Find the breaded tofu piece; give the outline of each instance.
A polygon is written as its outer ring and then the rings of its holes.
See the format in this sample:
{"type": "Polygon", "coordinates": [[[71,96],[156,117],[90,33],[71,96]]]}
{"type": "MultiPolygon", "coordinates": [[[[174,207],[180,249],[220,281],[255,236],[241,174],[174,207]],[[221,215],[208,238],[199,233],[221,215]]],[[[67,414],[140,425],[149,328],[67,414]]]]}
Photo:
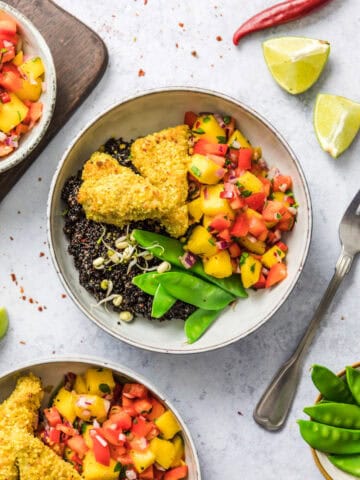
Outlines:
{"type": "Polygon", "coordinates": [[[100,152],[94,152],[90,158],[85,164],[83,168],[82,175],[82,180],[94,180],[105,176],[111,174],[115,174],[119,173],[121,166],[117,160],[108,154],[100,152]]]}
{"type": "Polygon", "coordinates": [[[16,428],[12,434],[11,441],[16,457],[16,461],[20,476],[20,480],[80,480],[82,477],[76,471],[71,464],[65,461],[39,439],[16,428]]]}

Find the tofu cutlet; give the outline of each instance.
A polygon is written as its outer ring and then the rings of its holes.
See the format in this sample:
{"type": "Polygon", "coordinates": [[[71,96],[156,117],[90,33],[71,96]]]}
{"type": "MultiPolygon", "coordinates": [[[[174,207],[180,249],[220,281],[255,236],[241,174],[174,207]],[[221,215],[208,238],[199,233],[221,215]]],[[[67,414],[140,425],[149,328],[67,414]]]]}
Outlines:
{"type": "Polygon", "coordinates": [[[190,129],[185,125],[175,126],[136,140],[131,147],[131,161],[139,173],[137,174],[127,167],[121,166],[114,158],[107,154],[96,151],[85,164],[82,173],[83,182],[79,190],[78,201],[84,208],[87,218],[99,222],[108,223],[121,227],[132,221],[151,219],[156,219],[163,225],[171,236],[178,237],[184,234],[188,227],[188,218],[186,201],[188,193],[187,170],[190,159],[188,152],[190,129]]]}

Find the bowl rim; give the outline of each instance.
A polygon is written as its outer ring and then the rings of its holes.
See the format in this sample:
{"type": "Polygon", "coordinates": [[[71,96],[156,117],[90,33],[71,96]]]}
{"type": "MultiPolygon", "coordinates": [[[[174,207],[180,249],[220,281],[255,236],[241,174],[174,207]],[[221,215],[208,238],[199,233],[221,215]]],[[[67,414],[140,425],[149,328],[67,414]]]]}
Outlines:
{"type": "Polygon", "coordinates": [[[43,112],[42,122],[41,130],[37,131],[38,124],[30,134],[33,134],[33,138],[27,149],[22,151],[21,139],[18,148],[0,161],[0,174],[1,174],[11,169],[23,161],[35,149],[42,139],[47,131],[53,116],[56,103],[57,93],[57,86],[56,71],[53,56],[49,47],[43,36],[36,26],[22,13],[11,5],[0,0],[0,9],[13,16],[18,23],[25,26],[33,35],[36,39],[36,44],[40,50],[45,51],[48,58],[49,63],[46,67],[46,79],[47,89],[50,93],[47,103],[49,107],[47,111],[43,112]]]}
{"type": "Polygon", "coordinates": [[[35,367],[40,367],[46,364],[53,364],[69,362],[98,365],[104,368],[108,368],[143,384],[152,392],[161,399],[161,400],[175,415],[180,421],[182,430],[185,434],[192,455],[194,460],[194,466],[196,477],[192,480],[201,480],[201,473],[200,464],[196,447],[190,431],[182,417],[176,408],[154,384],[142,375],[120,363],[109,361],[102,357],[83,354],[75,356],[71,355],[55,355],[51,357],[38,357],[35,361],[22,363],[15,368],[17,369],[8,370],[0,374],[0,382],[17,375],[24,370],[30,370],[35,367]]]}
{"type": "Polygon", "coordinates": [[[284,303],[294,288],[304,267],[308,254],[312,233],[312,207],[309,189],[302,167],[294,152],[288,143],[274,126],[255,110],[231,96],[212,90],[197,87],[179,86],[170,86],[146,90],[131,96],[127,96],[103,111],[85,125],[66,149],[55,171],[51,183],[47,203],[47,236],[52,262],[63,286],[72,300],[87,318],[94,322],[100,328],[119,340],[138,348],[159,353],[182,354],[193,354],[217,350],[233,343],[256,331],[274,315],[284,303]],[[271,131],[287,151],[295,164],[300,176],[306,199],[307,227],[305,247],[300,261],[300,265],[293,279],[277,305],[257,324],[245,331],[226,340],[208,347],[199,347],[188,350],[183,350],[179,347],[170,350],[165,347],[150,346],[115,333],[109,328],[101,323],[91,311],[82,306],[71,289],[61,271],[54,246],[51,224],[55,190],[59,175],[71,151],[87,130],[113,110],[117,109],[120,105],[128,103],[143,97],[160,94],[170,92],[187,92],[205,94],[225,100],[232,103],[251,115],[271,131]]]}

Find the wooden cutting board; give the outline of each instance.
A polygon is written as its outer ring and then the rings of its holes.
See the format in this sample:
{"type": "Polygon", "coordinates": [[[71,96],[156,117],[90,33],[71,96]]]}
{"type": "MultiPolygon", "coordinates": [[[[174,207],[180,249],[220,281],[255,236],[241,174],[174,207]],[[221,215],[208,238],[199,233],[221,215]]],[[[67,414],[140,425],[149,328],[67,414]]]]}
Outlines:
{"type": "Polygon", "coordinates": [[[50,141],[68,120],[76,109],[83,102],[99,81],[105,71],[108,61],[108,53],[105,45],[97,34],[73,16],[65,11],[50,0],[7,0],[7,2],[27,16],[41,32],[48,44],[53,56],[57,75],[57,101],[53,118],[47,132],[38,147],[19,165],[0,175],[0,202],[50,141]]]}

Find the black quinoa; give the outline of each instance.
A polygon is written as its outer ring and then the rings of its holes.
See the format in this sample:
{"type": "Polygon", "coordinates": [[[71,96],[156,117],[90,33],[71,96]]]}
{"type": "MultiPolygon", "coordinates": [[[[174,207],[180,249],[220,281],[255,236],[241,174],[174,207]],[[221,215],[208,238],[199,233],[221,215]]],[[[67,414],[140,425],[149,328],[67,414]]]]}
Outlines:
{"type": "MultiPolygon", "coordinates": [[[[111,225],[102,224],[86,219],[85,212],[77,200],[77,196],[81,183],[81,171],[76,176],[70,177],[66,182],[61,193],[61,197],[65,204],[63,214],[65,223],[64,232],[69,240],[68,252],[73,256],[75,266],[79,273],[80,284],[99,301],[106,297],[106,291],[100,287],[102,280],[112,281],[113,285],[112,293],[121,294],[123,298],[121,305],[116,308],[110,300],[106,305],[116,311],[129,311],[135,316],[140,315],[151,319],[152,301],[153,297],[143,292],[132,284],[132,277],[144,272],[135,265],[127,274],[128,264],[110,265],[103,270],[94,269],[93,261],[100,256],[107,258],[107,247],[99,241],[106,227],[104,239],[107,244],[114,245],[116,239],[126,234],[127,228],[121,228],[111,225]]],[[[99,149],[109,154],[118,160],[120,164],[135,169],[129,159],[131,142],[126,142],[121,139],[109,139],[104,146],[99,149]]],[[[178,300],[174,305],[161,319],[168,319],[179,318],[185,320],[196,308],[178,300]]],[[[158,223],[148,220],[129,224],[129,232],[136,228],[165,233],[158,223]]],[[[148,261],[149,268],[157,265],[161,262],[155,258],[148,261]]]]}

